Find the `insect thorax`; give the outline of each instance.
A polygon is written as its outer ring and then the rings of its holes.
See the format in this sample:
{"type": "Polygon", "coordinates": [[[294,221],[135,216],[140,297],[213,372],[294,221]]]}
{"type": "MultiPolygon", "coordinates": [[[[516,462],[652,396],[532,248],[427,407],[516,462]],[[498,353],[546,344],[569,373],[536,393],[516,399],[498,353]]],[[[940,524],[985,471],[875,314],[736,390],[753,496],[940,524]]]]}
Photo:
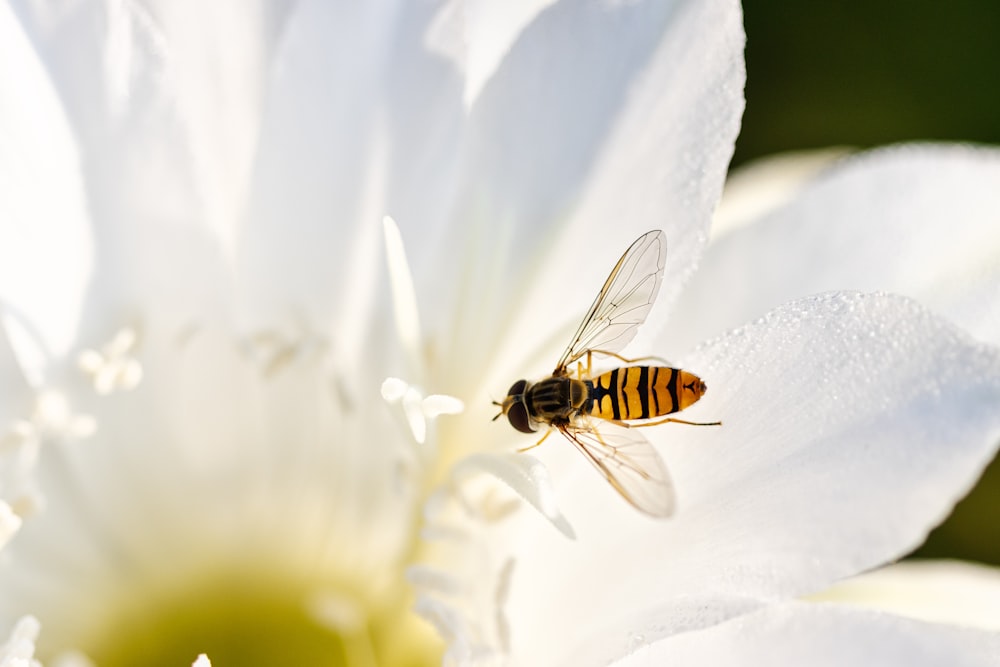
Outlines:
{"type": "Polygon", "coordinates": [[[586,382],[565,376],[551,376],[540,381],[531,386],[526,393],[526,400],[530,413],[535,420],[546,423],[550,423],[554,421],[571,420],[580,413],[588,399],[589,392],[586,382]]]}

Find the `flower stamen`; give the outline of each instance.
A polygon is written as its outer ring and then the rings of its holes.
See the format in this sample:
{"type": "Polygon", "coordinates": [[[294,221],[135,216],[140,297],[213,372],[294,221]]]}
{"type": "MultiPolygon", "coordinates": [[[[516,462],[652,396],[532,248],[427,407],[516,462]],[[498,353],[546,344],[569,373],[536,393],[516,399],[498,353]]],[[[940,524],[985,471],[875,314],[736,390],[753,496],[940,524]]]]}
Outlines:
{"type": "Polygon", "coordinates": [[[92,415],[73,413],[69,402],[63,394],[50,388],[39,392],[36,396],[35,405],[30,421],[30,432],[35,436],[43,439],[48,438],[65,438],[77,440],[88,438],[96,431],[97,425],[96,419],[92,415]]]}
{"type": "Polygon", "coordinates": [[[399,378],[389,377],[382,382],[381,392],[383,399],[391,405],[401,404],[407,423],[416,442],[421,445],[426,442],[428,423],[443,415],[455,415],[464,411],[464,402],[453,396],[441,394],[434,394],[424,397],[419,389],[399,378]]]}
{"type": "Polygon", "coordinates": [[[383,229],[385,238],[387,262],[397,333],[409,360],[414,364],[413,370],[423,377],[423,367],[420,343],[421,338],[416,293],[413,280],[399,228],[391,217],[385,216],[383,220],[383,229]]]}
{"type": "Polygon", "coordinates": [[[40,622],[32,616],[23,616],[15,625],[7,642],[0,646],[0,665],[12,665],[28,667],[39,664],[34,659],[35,646],[40,630],[40,622]]]}
{"type": "Polygon", "coordinates": [[[303,332],[294,336],[289,336],[275,330],[263,330],[250,335],[242,345],[246,355],[259,365],[262,376],[266,379],[272,379],[289,367],[297,360],[311,356],[320,357],[329,348],[326,339],[321,335],[309,332],[303,325],[303,332]]]}
{"type": "Polygon", "coordinates": [[[506,617],[505,608],[510,588],[515,562],[514,558],[508,558],[503,564],[497,576],[497,583],[494,594],[494,601],[496,613],[495,619],[498,641],[503,652],[508,654],[510,645],[510,637],[509,624],[506,617]]]}
{"type": "Polygon", "coordinates": [[[74,413],[64,395],[52,389],[45,389],[36,393],[33,410],[29,418],[15,420],[0,437],[0,521],[0,549],[18,531],[23,520],[38,513],[44,505],[44,496],[35,487],[33,473],[37,465],[41,444],[48,439],[69,439],[76,440],[88,438],[96,431],[97,423],[93,416],[74,413]]]}
{"type": "Polygon", "coordinates": [[[132,356],[139,343],[138,333],[134,327],[124,327],[115,334],[110,341],[99,349],[85,349],[78,355],[77,362],[80,369],[90,376],[95,390],[100,395],[105,396],[117,391],[126,391],[134,389],[140,383],[143,373],[142,365],[132,356]]]}
{"type": "Polygon", "coordinates": [[[526,501],[568,538],[575,539],[573,528],[557,506],[556,494],[545,466],[538,460],[528,455],[508,453],[479,453],[468,456],[453,467],[451,483],[457,499],[465,504],[467,511],[486,521],[497,522],[503,519],[516,509],[520,500],[526,501]],[[465,494],[461,492],[462,486],[483,473],[502,482],[519,497],[508,502],[495,496],[498,490],[494,487],[479,497],[478,502],[470,504],[465,494]]]}
{"type": "Polygon", "coordinates": [[[43,503],[42,497],[35,487],[32,474],[38,459],[39,440],[33,436],[31,425],[20,419],[12,425],[4,436],[0,438],[0,550],[18,532],[25,518],[37,513],[43,503]]]}
{"type": "Polygon", "coordinates": [[[23,521],[8,503],[0,499],[0,548],[1,550],[18,531],[22,525],[23,521]]]}

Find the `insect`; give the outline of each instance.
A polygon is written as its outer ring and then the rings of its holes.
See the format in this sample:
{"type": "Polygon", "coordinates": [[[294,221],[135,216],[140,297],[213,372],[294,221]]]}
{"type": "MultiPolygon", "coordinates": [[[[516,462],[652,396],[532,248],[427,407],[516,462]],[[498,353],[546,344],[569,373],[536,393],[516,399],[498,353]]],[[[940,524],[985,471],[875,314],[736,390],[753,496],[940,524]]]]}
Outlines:
{"type": "Polygon", "coordinates": [[[639,237],[617,262],[551,375],[533,383],[523,379],[514,383],[501,403],[494,421],[504,414],[516,430],[530,434],[547,425],[546,434],[536,443],[520,451],[538,447],[553,431],[559,431],[597,468],[619,494],[639,510],[655,517],[670,517],[674,508],[673,486],[661,457],[637,428],[673,422],[694,425],[718,425],[722,422],[692,422],[666,416],[680,411],[699,401],[707,386],[696,374],[670,366],[658,357],[625,358],[617,353],[634,337],[652,307],[661,284],[666,252],[666,240],[663,231],[653,230],[639,237]],[[629,364],[592,376],[592,360],[597,355],[629,364]],[[660,362],[653,366],[638,363],[648,361],[660,362]]]}

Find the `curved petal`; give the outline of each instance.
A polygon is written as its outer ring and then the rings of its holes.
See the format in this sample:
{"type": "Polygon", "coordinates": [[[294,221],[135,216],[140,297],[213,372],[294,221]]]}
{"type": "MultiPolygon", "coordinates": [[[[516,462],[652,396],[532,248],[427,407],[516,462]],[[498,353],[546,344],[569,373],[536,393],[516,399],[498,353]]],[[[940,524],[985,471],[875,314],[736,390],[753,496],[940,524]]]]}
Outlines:
{"type": "Polygon", "coordinates": [[[455,0],[445,4],[433,33],[428,35],[435,47],[443,53],[449,54],[465,73],[466,84],[463,96],[467,104],[472,104],[485,82],[494,72],[516,38],[527,24],[542,10],[556,0],[520,0],[498,3],[487,0],[455,0]],[[446,41],[442,38],[446,35],[451,38],[446,41]]]}
{"type": "Polygon", "coordinates": [[[675,481],[679,507],[673,520],[656,522],[635,513],[567,447],[541,447],[536,455],[550,466],[561,509],[574,526],[578,541],[569,544],[552,530],[537,530],[533,523],[506,528],[495,549],[500,559],[505,547],[517,562],[507,605],[513,654],[526,661],[551,664],[560,657],[559,648],[582,639],[595,662],[623,655],[629,630],[652,639],[720,620],[730,608],[714,609],[712,600],[736,601],[799,595],[824,588],[836,580],[900,556],[919,543],[973,484],[1000,441],[1000,350],[978,344],[907,299],[885,295],[833,294],[786,304],[759,321],[707,344],[683,364],[707,380],[709,393],[683,416],[695,420],[722,419],[722,427],[660,426],[644,433],[656,444],[675,481]]]}
{"type": "Polygon", "coordinates": [[[794,603],[769,607],[753,614],[704,630],[680,635],[651,645],[616,663],[617,667],[637,667],[645,665],[751,665],[796,666],[887,665],[924,666],[951,665],[964,667],[1000,665],[1000,635],[995,633],[923,622],[834,605],[794,603]]]}
{"type": "MultiPolygon", "coordinates": [[[[288,308],[299,308],[308,316],[327,315],[332,290],[341,296],[348,262],[355,240],[354,233],[364,214],[360,207],[369,180],[381,166],[374,136],[377,117],[385,46],[390,42],[392,9],[386,2],[337,5],[309,0],[296,5],[288,19],[271,70],[259,146],[239,249],[239,272],[253,320],[274,322],[288,319],[288,308]]],[[[373,211],[370,223],[374,228],[387,211],[373,211]]]]}
{"type": "Polygon", "coordinates": [[[26,366],[20,356],[16,339],[18,335],[25,335],[24,332],[12,333],[8,320],[9,314],[0,311],[0,424],[4,430],[0,432],[0,442],[16,421],[26,418],[30,407],[33,383],[38,379],[31,376],[35,369],[26,366]]]}
{"type": "Polygon", "coordinates": [[[452,199],[464,118],[461,100],[462,79],[445,57],[430,51],[422,39],[434,17],[434,4],[382,2],[339,5],[309,0],[297,5],[289,18],[273,65],[239,255],[239,268],[250,316],[255,322],[289,318],[289,308],[325,325],[340,318],[345,304],[379,265],[358,264],[355,259],[370,252],[371,233],[386,214],[394,216],[404,228],[439,224],[452,199]]]}
{"type": "Polygon", "coordinates": [[[1000,341],[1000,231],[996,211],[1000,209],[1000,151],[959,146],[902,146],[849,158],[801,191],[791,202],[753,224],[727,234],[707,249],[701,269],[684,294],[664,336],[681,349],[763,313],[786,300],[825,290],[845,288],[892,291],[916,298],[986,341],[1000,341]]]}
{"type": "Polygon", "coordinates": [[[838,161],[852,152],[846,148],[828,148],[822,149],[783,153],[759,159],[731,170],[726,181],[724,192],[713,220],[711,234],[713,242],[725,234],[744,225],[754,222],[793,199],[803,188],[838,161]]]}
{"type": "Polygon", "coordinates": [[[811,599],[854,604],[926,621],[954,624],[1000,632],[1000,569],[979,564],[957,561],[907,560],[845,580],[816,595],[811,599]]]}
{"type": "MultiPolygon", "coordinates": [[[[196,317],[215,309],[229,285],[226,263],[238,214],[242,212],[260,112],[261,78],[270,44],[264,37],[274,16],[261,7],[238,2],[216,4],[204,11],[174,3],[145,4],[112,0],[106,3],[22,3],[17,10],[57,90],[80,150],[86,199],[72,202],[77,216],[86,216],[93,241],[94,271],[87,288],[86,318],[79,326],[85,345],[109,334],[117,324],[137,319],[150,310],[167,311],[174,317],[196,317]]],[[[64,194],[56,193],[50,199],[62,202],[64,194]]]]}
{"type": "MultiPolygon", "coordinates": [[[[460,343],[471,358],[492,358],[495,371],[523,370],[534,346],[553,362],[576,324],[621,252],[641,233],[664,226],[671,255],[661,301],[668,304],[695,263],[722,184],[742,110],[743,37],[738,4],[731,2],[650,1],[618,4],[562,2],[545,9],[524,29],[477,99],[471,113],[464,176],[452,222],[441,238],[424,241],[432,248],[438,241],[452,261],[448,280],[441,280],[440,254],[414,253],[422,302],[430,304],[431,321],[442,321],[441,313],[460,312],[459,326],[445,333],[444,350],[460,343]]],[[[448,367],[446,375],[478,384],[509,383],[508,377],[483,376],[481,369],[448,367]]]]}
{"type": "Polygon", "coordinates": [[[73,341],[93,259],[78,148],[57,93],[20,24],[7,4],[0,5],[0,189],[4,193],[0,201],[0,302],[36,327],[49,355],[62,356],[73,341]]]}
{"type": "Polygon", "coordinates": [[[145,3],[110,0],[66,5],[58,3],[26,3],[19,10],[55,82],[87,159],[88,181],[96,225],[103,228],[131,227],[147,219],[160,222],[196,218],[230,241],[236,214],[242,206],[255,144],[265,72],[283,16],[281,4],[224,0],[207,8],[153,0],[145,3]]]}

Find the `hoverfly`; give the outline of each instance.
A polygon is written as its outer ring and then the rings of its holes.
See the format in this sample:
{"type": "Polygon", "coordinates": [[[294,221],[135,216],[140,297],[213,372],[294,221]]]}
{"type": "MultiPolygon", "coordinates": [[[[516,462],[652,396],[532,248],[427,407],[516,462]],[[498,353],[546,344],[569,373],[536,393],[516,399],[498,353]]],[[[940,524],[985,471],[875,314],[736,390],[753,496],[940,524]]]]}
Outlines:
{"type": "Polygon", "coordinates": [[[551,375],[532,384],[523,378],[512,385],[502,403],[493,402],[502,409],[493,419],[505,415],[516,430],[532,434],[542,425],[549,427],[539,442],[520,451],[538,446],[556,429],[583,453],[622,497],[639,510],[655,517],[668,517],[674,509],[673,489],[664,463],[648,440],[636,428],[673,422],[694,425],[718,425],[722,422],[701,423],[666,417],[695,403],[706,392],[706,384],[692,372],[670,367],[659,357],[626,358],[617,353],[632,339],[650,311],[661,285],[667,243],[663,232],[655,229],[639,237],[617,262],[551,375]],[[629,365],[591,376],[593,356],[609,357],[629,365]],[[634,365],[644,361],[657,361],[663,365],[634,365]]]}

